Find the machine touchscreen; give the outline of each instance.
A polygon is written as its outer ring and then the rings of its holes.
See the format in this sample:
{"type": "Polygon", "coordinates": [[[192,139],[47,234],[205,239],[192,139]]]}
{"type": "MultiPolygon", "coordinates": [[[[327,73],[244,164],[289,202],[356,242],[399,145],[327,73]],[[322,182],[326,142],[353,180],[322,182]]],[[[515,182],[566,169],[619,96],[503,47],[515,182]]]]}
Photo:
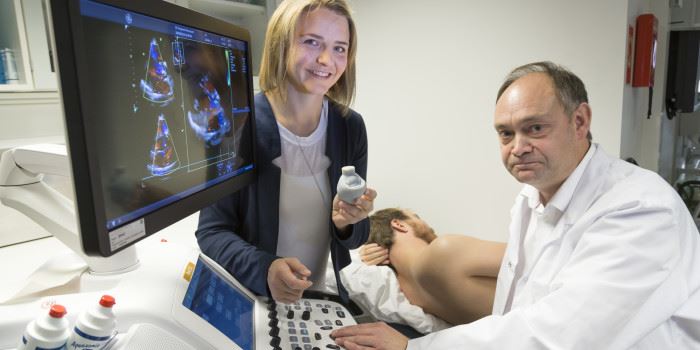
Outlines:
{"type": "Polygon", "coordinates": [[[255,300],[248,295],[235,284],[231,280],[228,274],[223,274],[215,266],[200,255],[190,282],[182,302],[183,306],[190,310],[219,331],[244,350],[255,350],[255,327],[254,312],[255,300]]]}

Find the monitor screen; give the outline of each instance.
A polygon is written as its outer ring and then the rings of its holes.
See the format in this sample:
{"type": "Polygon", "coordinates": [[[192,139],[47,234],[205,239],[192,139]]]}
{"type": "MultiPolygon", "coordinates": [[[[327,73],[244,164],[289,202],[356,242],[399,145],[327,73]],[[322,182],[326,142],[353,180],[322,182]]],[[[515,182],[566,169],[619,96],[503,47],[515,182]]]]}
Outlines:
{"type": "Polygon", "coordinates": [[[253,350],[255,337],[254,326],[254,308],[255,300],[248,296],[229,280],[230,276],[217,273],[216,269],[200,258],[197,263],[182,303],[184,307],[190,310],[219,331],[244,350],[253,350]]]}
{"type": "Polygon", "coordinates": [[[54,4],[52,9],[68,143],[76,188],[76,198],[83,249],[87,254],[109,256],[252,181],[254,165],[254,126],[248,31],[181,7],[158,1],[72,0],[67,7],[54,4]]]}

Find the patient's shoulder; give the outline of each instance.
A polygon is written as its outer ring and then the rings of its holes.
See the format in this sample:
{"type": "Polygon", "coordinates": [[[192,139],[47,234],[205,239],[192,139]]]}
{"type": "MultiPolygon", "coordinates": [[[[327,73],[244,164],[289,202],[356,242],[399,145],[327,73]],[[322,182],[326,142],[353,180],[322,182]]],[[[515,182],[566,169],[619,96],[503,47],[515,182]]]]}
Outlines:
{"type": "Polygon", "coordinates": [[[480,240],[474,237],[463,235],[449,234],[447,235],[440,235],[429,244],[429,251],[431,255],[446,256],[450,256],[455,253],[465,253],[471,251],[474,247],[479,245],[480,240]]]}
{"type": "Polygon", "coordinates": [[[505,243],[499,242],[488,241],[473,237],[464,235],[441,235],[432,242],[426,252],[425,261],[434,264],[442,266],[444,268],[448,266],[453,272],[457,271],[464,275],[496,276],[500,262],[503,257],[505,247],[505,243]]]}

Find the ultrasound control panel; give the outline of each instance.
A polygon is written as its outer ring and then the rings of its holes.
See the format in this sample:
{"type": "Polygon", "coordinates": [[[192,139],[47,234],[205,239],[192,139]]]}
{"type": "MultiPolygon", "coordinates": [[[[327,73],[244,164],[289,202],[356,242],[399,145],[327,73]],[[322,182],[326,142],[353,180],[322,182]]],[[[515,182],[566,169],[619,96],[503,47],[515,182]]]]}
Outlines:
{"type": "Polygon", "coordinates": [[[263,342],[270,345],[270,349],[277,350],[281,349],[288,350],[307,350],[340,349],[330,337],[330,333],[335,329],[350,325],[357,324],[350,312],[340,304],[329,300],[315,299],[302,299],[292,304],[279,304],[270,299],[267,304],[267,326],[269,327],[268,338],[263,342]]]}
{"type": "Polygon", "coordinates": [[[172,307],[172,317],[178,324],[216,349],[253,350],[317,350],[340,349],[330,337],[332,331],[342,327],[368,321],[364,317],[369,315],[351,300],[345,307],[340,297],[316,291],[306,291],[300,300],[292,304],[277,303],[273,300],[262,296],[257,296],[243,286],[227,271],[203,254],[199,254],[196,263],[190,260],[184,269],[183,278],[175,291],[172,307]]]}

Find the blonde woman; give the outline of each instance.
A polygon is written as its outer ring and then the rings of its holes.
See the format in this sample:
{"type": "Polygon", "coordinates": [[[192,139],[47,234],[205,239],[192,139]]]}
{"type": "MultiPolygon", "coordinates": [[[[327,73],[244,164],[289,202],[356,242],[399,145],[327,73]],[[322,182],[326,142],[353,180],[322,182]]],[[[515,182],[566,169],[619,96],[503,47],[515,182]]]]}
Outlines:
{"type": "MultiPolygon", "coordinates": [[[[329,252],[338,282],[338,271],[350,263],[349,249],[358,247],[367,240],[369,230],[368,213],[372,211],[376,192],[370,188],[352,204],[338,200],[335,187],[343,166],[353,165],[360,176],[366,178],[367,162],[367,135],[362,117],[349,108],[355,89],[355,55],[357,42],[355,26],[346,0],[286,0],[277,8],[268,25],[260,73],[261,93],[255,96],[258,168],[256,183],[201,211],[197,239],[202,251],[215,260],[255,293],[269,296],[280,302],[290,303],[298,300],[306,289],[323,288],[329,252]]],[[[342,298],[347,299],[347,293],[339,281],[338,290],[342,298]]]]}

